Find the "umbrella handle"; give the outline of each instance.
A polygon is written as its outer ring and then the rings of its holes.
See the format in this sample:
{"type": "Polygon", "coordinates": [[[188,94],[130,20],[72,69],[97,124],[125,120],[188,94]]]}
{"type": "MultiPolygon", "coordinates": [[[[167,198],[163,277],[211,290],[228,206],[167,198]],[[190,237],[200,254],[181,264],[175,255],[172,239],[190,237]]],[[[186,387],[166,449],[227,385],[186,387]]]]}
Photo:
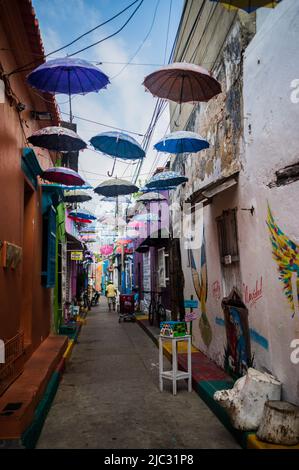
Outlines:
{"type": "Polygon", "coordinates": [[[181,104],[180,102],[179,109],[178,121],[174,121],[175,126],[178,127],[179,127],[180,123],[181,111],[181,104]]]}
{"type": "Polygon", "coordinates": [[[108,171],[107,170],[107,175],[110,177],[114,176],[113,175],[116,162],[116,158],[115,157],[113,167],[111,173],[108,171]]]}

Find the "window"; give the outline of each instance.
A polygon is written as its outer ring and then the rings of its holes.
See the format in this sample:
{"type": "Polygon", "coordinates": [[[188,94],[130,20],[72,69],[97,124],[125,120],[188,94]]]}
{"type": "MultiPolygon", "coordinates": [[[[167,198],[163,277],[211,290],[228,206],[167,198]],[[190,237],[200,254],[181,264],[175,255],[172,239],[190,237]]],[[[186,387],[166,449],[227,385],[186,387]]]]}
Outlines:
{"type": "Polygon", "coordinates": [[[51,206],[43,217],[43,245],[42,268],[42,283],[44,287],[49,288],[55,287],[56,260],[56,212],[55,207],[51,206]]]}
{"type": "Polygon", "coordinates": [[[222,215],[216,219],[217,223],[218,236],[220,257],[221,263],[227,265],[237,261],[239,261],[238,240],[237,228],[236,209],[228,209],[230,210],[223,211],[222,215]]]}
{"type": "Polygon", "coordinates": [[[169,257],[168,253],[165,253],[165,248],[162,248],[158,250],[158,278],[159,286],[162,287],[166,287],[166,281],[169,281],[169,257]]]}

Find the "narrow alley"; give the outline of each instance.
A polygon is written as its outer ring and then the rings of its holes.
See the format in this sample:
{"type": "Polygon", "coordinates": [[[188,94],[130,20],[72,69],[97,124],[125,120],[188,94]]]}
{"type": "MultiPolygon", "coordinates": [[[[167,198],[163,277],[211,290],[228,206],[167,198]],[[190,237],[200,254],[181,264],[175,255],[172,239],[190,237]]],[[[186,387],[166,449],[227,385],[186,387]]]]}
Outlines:
{"type": "Polygon", "coordinates": [[[36,448],[64,448],[68,449],[83,448],[104,448],[108,449],[139,448],[173,449],[184,448],[240,448],[234,439],[194,391],[188,393],[185,381],[178,381],[178,395],[172,396],[171,383],[166,383],[164,393],[159,392],[158,369],[158,349],[137,323],[127,322],[118,323],[117,313],[108,313],[105,298],[100,301],[100,306],[92,309],[87,318],[87,323],[82,330],[45,423],[36,448]]]}
{"type": "MultiPolygon", "coordinates": [[[[99,466],[108,454],[129,459],[133,454],[162,456],[157,464],[197,464],[196,453],[212,467],[214,455],[233,449],[299,450],[299,227],[297,209],[299,190],[299,0],[0,0],[0,449],[30,450],[43,449],[43,461],[50,463],[45,455],[80,455],[79,449],[97,449],[99,466]],[[165,461],[166,448],[172,456],[190,454],[190,461],[165,461]]],[[[253,458],[233,450],[230,462],[255,468],[253,458]]],[[[66,457],[68,464],[79,465],[79,460],[66,457]]]]}

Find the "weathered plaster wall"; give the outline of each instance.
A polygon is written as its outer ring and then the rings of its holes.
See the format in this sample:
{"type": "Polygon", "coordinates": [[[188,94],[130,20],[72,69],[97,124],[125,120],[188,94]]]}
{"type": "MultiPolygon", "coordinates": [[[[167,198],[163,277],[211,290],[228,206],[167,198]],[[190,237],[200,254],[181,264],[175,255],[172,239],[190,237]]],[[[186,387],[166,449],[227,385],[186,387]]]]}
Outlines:
{"type": "MultiPolygon", "coordinates": [[[[206,244],[207,298],[205,304],[205,310],[211,342],[205,340],[199,320],[193,322],[193,343],[222,366],[226,339],[221,300],[226,293],[219,257],[216,217],[222,214],[223,210],[237,208],[237,214],[240,260],[240,274],[237,284],[248,311],[251,342],[251,350],[254,355],[254,365],[261,370],[267,369],[283,381],[283,398],[299,403],[299,365],[291,362],[291,341],[299,336],[298,276],[299,268],[299,227],[296,202],[298,197],[299,180],[287,185],[275,186],[275,172],[287,166],[298,162],[298,127],[299,109],[298,94],[294,88],[294,79],[298,79],[299,59],[297,48],[299,35],[299,4],[290,0],[284,0],[276,9],[267,11],[266,16],[262,10],[262,21],[257,21],[258,26],[257,33],[245,50],[244,61],[243,101],[244,111],[238,116],[245,131],[237,143],[240,160],[239,185],[215,196],[211,204],[203,208],[203,222],[206,244]],[[247,210],[253,206],[255,211],[253,215],[247,210]],[[272,226],[271,232],[267,225],[267,220],[272,226]],[[268,211],[268,203],[273,219],[268,211]]],[[[196,296],[186,250],[182,250],[182,259],[185,276],[185,297],[196,296]]],[[[204,185],[198,173],[199,183],[193,183],[196,166],[205,165],[205,156],[193,156],[193,164],[185,167],[186,174],[191,177],[193,185],[189,191],[196,191],[196,184],[204,185]]],[[[181,189],[175,192],[173,197],[183,199],[187,194],[187,190],[181,189]]],[[[199,273],[201,273],[200,252],[194,253],[199,273]]],[[[197,116],[194,121],[197,127],[200,120],[197,116]]],[[[204,166],[205,175],[208,169],[204,166]]],[[[218,177],[215,171],[213,177],[218,177]]]]}
{"type": "Polygon", "coordinates": [[[256,362],[259,367],[267,366],[284,384],[284,397],[298,403],[299,399],[299,365],[292,364],[290,357],[291,352],[290,343],[295,337],[299,338],[299,318],[298,295],[296,283],[299,266],[297,251],[299,244],[299,228],[297,204],[299,185],[298,181],[283,186],[270,188],[269,184],[275,181],[275,171],[298,162],[299,153],[298,148],[299,141],[298,134],[299,104],[291,101],[291,82],[298,77],[299,65],[298,45],[299,33],[299,3],[291,0],[284,0],[281,4],[267,15],[245,53],[244,66],[244,113],[245,121],[244,132],[245,148],[244,171],[240,176],[239,190],[240,196],[238,207],[256,207],[254,217],[244,211],[239,213],[240,256],[241,261],[242,279],[245,286],[252,286],[262,278],[262,295],[258,301],[248,306],[251,326],[266,337],[269,343],[269,349],[261,348],[256,350],[256,362]],[[274,218],[274,229],[277,260],[273,259],[270,231],[266,224],[268,216],[268,203],[274,218]],[[294,301],[293,309],[285,293],[283,279],[287,285],[288,294],[294,301]],[[282,280],[279,279],[279,266],[281,270],[282,280]],[[279,229],[285,234],[280,234],[279,229]]]}

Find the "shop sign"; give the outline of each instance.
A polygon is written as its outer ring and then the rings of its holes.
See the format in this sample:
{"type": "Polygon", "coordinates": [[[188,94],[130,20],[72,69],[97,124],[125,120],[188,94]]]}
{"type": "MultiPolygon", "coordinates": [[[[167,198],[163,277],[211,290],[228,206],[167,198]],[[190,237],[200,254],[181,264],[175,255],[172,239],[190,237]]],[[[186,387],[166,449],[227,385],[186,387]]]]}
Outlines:
{"type": "Polygon", "coordinates": [[[198,300],[195,300],[191,299],[189,300],[184,300],[184,307],[187,308],[198,308],[198,300]]]}
{"type": "Polygon", "coordinates": [[[71,260],[76,261],[82,261],[83,259],[83,251],[72,251],[71,254],[71,260]]]}

